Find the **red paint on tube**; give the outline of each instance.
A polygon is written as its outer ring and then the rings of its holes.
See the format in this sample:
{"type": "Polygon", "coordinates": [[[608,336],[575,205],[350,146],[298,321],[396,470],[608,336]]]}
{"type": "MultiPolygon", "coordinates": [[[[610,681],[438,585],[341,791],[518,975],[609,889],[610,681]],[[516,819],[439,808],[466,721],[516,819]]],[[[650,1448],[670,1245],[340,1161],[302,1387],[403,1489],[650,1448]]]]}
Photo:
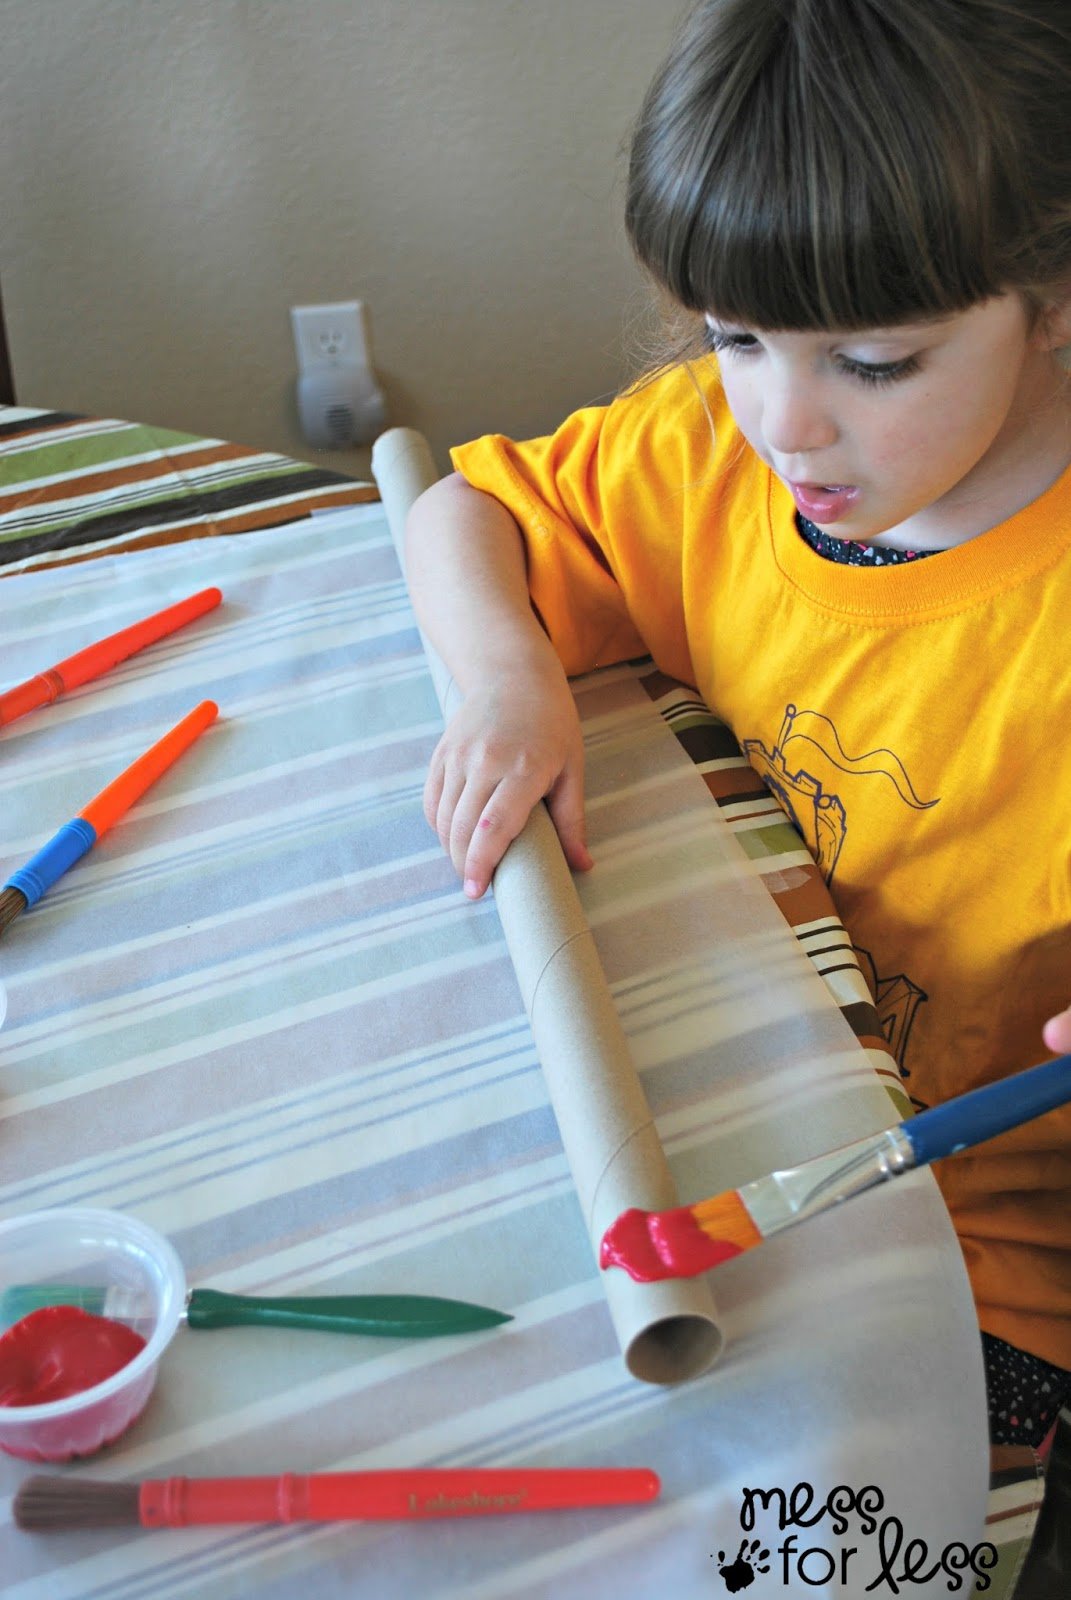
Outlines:
{"type": "Polygon", "coordinates": [[[690,1207],[652,1214],[632,1207],[622,1213],[606,1231],[600,1245],[600,1266],[604,1268],[615,1266],[623,1268],[634,1280],[645,1282],[697,1275],[743,1252],[741,1246],[727,1239],[711,1239],[700,1228],[690,1207]]]}

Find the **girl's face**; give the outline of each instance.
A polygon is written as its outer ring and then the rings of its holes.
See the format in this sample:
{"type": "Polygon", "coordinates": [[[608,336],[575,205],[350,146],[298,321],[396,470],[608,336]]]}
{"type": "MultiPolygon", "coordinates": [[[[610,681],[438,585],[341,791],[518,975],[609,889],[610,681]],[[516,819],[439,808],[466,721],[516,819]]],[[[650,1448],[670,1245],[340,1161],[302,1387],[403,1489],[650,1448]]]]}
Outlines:
{"type": "Polygon", "coordinates": [[[1052,355],[1062,330],[1042,319],[1032,328],[1022,298],[1010,292],[938,320],[861,332],[770,332],[707,318],[729,405],[747,441],[790,490],[800,513],[836,537],[922,549],[947,548],[995,525],[1044,492],[1071,459],[1071,412],[1067,383],[1052,355]]]}

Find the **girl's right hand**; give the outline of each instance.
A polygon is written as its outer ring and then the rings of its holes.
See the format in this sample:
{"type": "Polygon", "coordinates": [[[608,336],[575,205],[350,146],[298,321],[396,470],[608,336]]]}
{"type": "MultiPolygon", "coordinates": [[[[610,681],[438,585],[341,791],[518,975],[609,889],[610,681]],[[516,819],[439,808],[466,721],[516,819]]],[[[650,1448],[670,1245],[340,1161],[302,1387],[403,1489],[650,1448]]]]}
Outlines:
{"type": "Polygon", "coordinates": [[[544,798],[570,867],[584,871],[594,865],[585,842],[583,791],[583,744],[575,702],[558,663],[543,668],[511,671],[469,692],[450,722],[433,755],[424,792],[424,812],[463,881],[465,894],[474,900],[483,895],[507,847],[522,830],[533,807],[544,798]]]}

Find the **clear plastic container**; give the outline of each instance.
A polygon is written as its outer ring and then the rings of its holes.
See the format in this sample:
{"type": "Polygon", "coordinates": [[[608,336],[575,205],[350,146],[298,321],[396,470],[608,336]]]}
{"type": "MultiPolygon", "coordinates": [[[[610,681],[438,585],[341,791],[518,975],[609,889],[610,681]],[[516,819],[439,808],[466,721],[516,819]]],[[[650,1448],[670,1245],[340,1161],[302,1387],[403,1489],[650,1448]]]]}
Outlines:
{"type": "Polygon", "coordinates": [[[39,1405],[0,1406],[0,1447],[8,1454],[35,1461],[60,1461],[90,1454],[120,1436],[141,1414],[154,1388],[159,1360],[174,1335],[184,1307],[187,1283],[182,1265],[169,1241],[139,1220],[114,1212],[83,1207],[35,1212],[0,1223],[0,1290],[61,1285],[123,1293],[142,1311],[135,1326],[147,1343],[131,1361],[108,1379],[67,1398],[39,1405]]]}

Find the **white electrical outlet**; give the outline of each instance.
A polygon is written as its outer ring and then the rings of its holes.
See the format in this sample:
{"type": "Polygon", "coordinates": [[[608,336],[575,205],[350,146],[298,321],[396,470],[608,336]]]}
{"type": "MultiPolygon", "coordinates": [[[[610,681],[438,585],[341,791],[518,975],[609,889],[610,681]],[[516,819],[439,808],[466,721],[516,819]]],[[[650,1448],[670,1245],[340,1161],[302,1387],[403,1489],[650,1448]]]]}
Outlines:
{"type": "Polygon", "coordinates": [[[304,372],[345,362],[367,365],[367,355],[362,302],[357,299],[338,303],[291,307],[292,326],[299,371],[304,372]]]}
{"type": "Polygon", "coordinates": [[[385,424],[384,402],[370,364],[365,307],[359,299],[337,303],[291,307],[291,319],[299,373],[297,387],[298,412],[305,437],[317,449],[343,449],[373,442],[385,424]]]}

